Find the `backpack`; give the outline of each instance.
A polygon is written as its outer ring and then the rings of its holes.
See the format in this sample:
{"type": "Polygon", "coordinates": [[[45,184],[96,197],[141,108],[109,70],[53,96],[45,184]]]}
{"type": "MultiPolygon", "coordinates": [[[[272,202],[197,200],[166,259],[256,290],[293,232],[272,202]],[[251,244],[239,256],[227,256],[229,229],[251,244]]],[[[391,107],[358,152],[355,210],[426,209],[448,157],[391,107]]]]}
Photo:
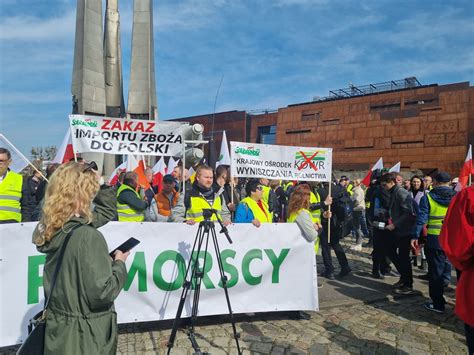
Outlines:
{"type": "Polygon", "coordinates": [[[337,197],[333,199],[333,210],[338,222],[342,222],[341,223],[350,221],[352,219],[353,215],[354,202],[350,198],[349,193],[345,190],[340,193],[337,197]]]}

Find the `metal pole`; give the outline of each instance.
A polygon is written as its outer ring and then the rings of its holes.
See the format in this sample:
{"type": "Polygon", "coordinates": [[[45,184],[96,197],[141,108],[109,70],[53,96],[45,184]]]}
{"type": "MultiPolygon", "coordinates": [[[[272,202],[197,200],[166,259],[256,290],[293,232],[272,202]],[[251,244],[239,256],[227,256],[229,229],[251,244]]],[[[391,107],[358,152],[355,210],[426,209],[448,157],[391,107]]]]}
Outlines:
{"type": "MultiPolygon", "coordinates": [[[[329,216],[328,221],[328,244],[330,243],[331,239],[331,216],[329,216]]],[[[328,196],[331,196],[332,187],[332,183],[330,180],[329,185],[329,189],[328,196]]],[[[331,205],[328,206],[328,211],[331,212],[331,205]]]]}

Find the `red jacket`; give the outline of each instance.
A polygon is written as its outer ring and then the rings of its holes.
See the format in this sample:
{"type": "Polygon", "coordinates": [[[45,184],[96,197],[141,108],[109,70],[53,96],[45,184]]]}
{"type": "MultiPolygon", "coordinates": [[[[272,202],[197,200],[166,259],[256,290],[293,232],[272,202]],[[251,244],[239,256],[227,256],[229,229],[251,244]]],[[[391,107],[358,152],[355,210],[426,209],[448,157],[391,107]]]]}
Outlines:
{"type": "Polygon", "coordinates": [[[440,235],[440,243],[445,253],[454,266],[463,272],[457,284],[456,295],[456,305],[455,310],[457,315],[466,323],[474,328],[474,185],[462,190],[452,200],[447,212],[440,235]]]}

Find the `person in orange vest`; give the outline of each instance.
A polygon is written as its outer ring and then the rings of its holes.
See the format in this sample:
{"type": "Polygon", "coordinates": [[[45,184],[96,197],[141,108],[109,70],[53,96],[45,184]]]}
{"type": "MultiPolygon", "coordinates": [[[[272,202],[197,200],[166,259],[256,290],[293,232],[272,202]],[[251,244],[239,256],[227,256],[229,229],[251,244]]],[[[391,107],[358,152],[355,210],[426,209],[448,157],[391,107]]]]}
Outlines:
{"type": "Polygon", "coordinates": [[[162,191],[154,196],[156,203],[157,211],[159,215],[166,217],[163,221],[167,221],[168,218],[171,214],[172,209],[177,205],[178,199],[180,194],[175,189],[177,182],[171,174],[168,174],[163,177],[162,191]]]}
{"type": "Polygon", "coordinates": [[[263,187],[258,180],[250,180],[246,186],[247,197],[240,202],[237,208],[234,223],[251,223],[258,228],[263,223],[272,223],[272,217],[270,212],[269,212],[267,203],[263,200],[263,187]]]}

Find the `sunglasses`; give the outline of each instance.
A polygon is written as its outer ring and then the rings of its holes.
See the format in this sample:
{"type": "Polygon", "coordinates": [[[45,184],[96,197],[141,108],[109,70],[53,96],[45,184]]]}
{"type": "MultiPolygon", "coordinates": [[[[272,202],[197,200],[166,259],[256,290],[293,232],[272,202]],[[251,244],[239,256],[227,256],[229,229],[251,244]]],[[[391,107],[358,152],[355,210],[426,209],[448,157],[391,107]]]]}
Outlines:
{"type": "Polygon", "coordinates": [[[84,164],[85,168],[84,167],[83,173],[88,172],[94,170],[94,171],[98,171],[98,167],[96,163],[97,162],[91,161],[90,163],[86,163],[84,164]]]}
{"type": "Polygon", "coordinates": [[[263,189],[263,187],[261,186],[257,186],[256,189],[262,191],[263,189]]]}

